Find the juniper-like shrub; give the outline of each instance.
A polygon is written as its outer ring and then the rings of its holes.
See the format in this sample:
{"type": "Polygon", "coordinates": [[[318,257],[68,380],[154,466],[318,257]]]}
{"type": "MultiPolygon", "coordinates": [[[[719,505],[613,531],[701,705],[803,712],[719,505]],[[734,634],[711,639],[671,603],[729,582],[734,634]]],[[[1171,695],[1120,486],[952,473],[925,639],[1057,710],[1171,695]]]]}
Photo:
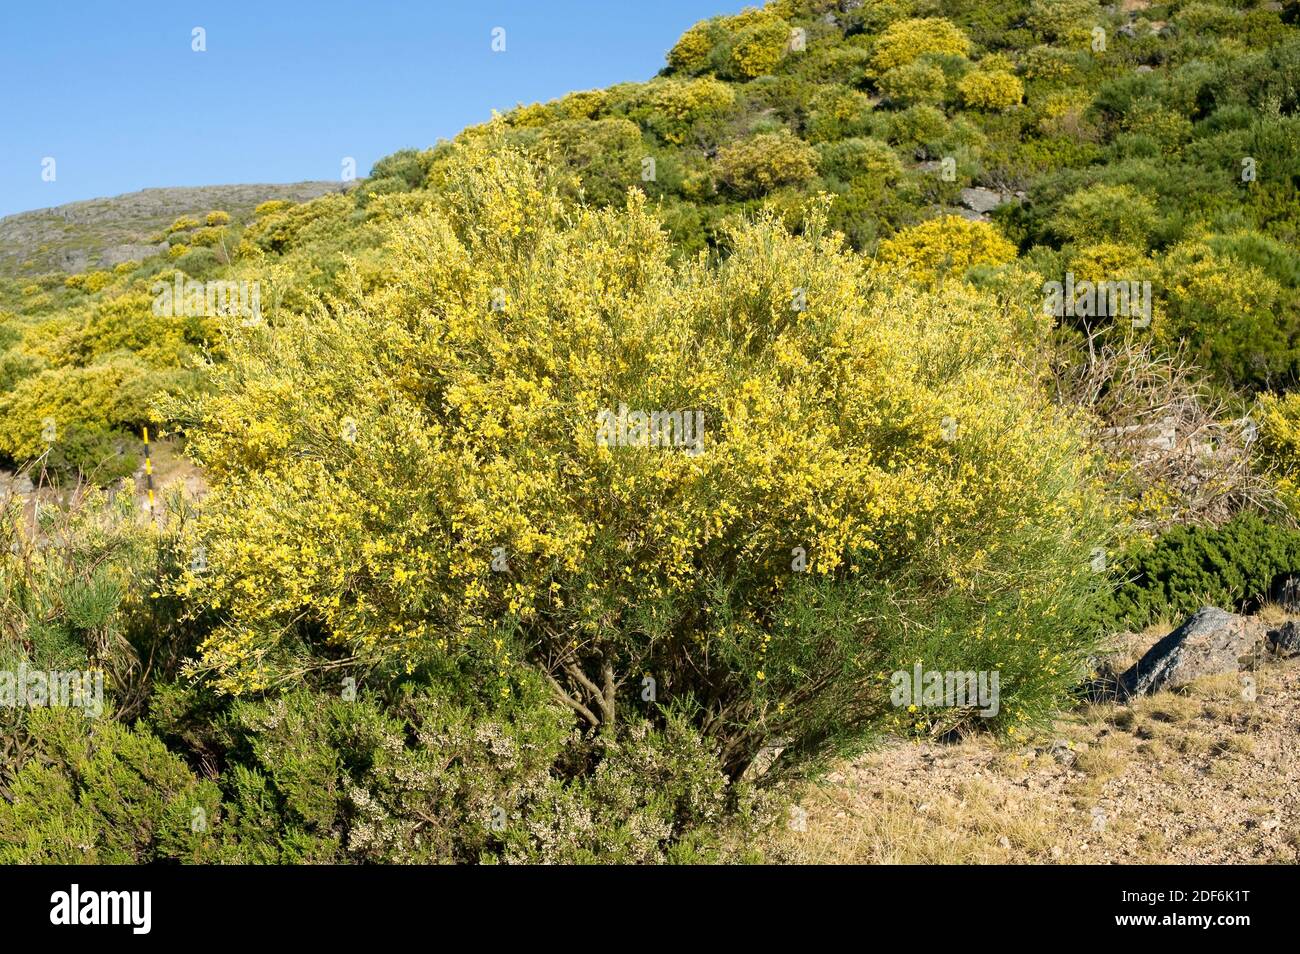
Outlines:
{"type": "Polygon", "coordinates": [[[1121,581],[1113,596],[1113,624],[1138,629],[1157,621],[1175,624],[1204,605],[1216,605],[1229,610],[1251,611],[1275,595],[1274,588],[1280,577],[1300,572],[1300,532],[1285,524],[1271,522],[1257,515],[1245,513],[1219,528],[1202,526],[1176,527],[1149,546],[1135,548],[1119,560],[1113,571],[1121,581]]]}

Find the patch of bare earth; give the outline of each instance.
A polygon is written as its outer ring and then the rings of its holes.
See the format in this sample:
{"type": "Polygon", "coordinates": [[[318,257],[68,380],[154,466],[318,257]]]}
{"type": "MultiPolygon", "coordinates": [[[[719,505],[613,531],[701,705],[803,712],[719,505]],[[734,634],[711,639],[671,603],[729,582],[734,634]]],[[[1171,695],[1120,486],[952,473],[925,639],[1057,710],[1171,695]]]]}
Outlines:
{"type": "Polygon", "coordinates": [[[1059,719],[1051,735],[1015,748],[999,747],[985,737],[956,744],[897,742],[852,761],[794,792],[789,819],[771,835],[771,859],[801,863],[1300,863],[1300,659],[1265,665],[1255,673],[1254,698],[1239,674],[1208,677],[1177,693],[1164,692],[1126,704],[1091,705],[1059,719]]]}

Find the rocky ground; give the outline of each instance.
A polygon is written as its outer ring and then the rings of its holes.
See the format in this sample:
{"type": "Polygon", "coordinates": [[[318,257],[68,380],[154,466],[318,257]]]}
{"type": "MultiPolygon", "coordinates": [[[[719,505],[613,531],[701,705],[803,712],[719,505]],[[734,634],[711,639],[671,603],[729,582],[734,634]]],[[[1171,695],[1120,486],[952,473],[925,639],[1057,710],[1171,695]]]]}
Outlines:
{"type": "MultiPolygon", "coordinates": [[[[1300,864],[1300,658],[1276,660],[1269,656],[1230,666],[1229,671],[1198,675],[1174,690],[1162,689],[1127,701],[1087,705],[1059,719],[1051,732],[1029,746],[1001,747],[981,736],[957,744],[897,742],[840,765],[817,781],[793,791],[789,818],[776,828],[768,854],[775,860],[809,863],[1279,863],[1300,864]]],[[[1165,631],[1134,635],[1116,649],[1116,657],[1135,662],[1165,631]]],[[[1260,631],[1284,622],[1275,612],[1272,619],[1250,621],[1260,631]]]]}

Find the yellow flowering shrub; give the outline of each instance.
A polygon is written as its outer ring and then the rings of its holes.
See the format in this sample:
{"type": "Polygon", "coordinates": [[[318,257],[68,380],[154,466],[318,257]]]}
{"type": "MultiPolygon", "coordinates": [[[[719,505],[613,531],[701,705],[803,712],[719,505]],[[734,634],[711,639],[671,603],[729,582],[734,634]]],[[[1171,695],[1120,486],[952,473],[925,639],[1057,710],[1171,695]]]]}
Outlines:
{"type": "Polygon", "coordinates": [[[1011,72],[1003,70],[986,70],[980,69],[967,74],[957,83],[957,90],[966,105],[978,109],[1003,110],[1020,103],[1024,95],[1024,87],[1020,80],[1011,72]]]}
{"type": "Polygon", "coordinates": [[[543,127],[556,119],[555,111],[549,104],[537,103],[524,105],[520,104],[506,115],[506,120],[511,126],[524,128],[543,127]]]}
{"type": "Polygon", "coordinates": [[[882,73],[893,68],[909,64],[925,54],[935,53],[965,56],[970,52],[971,43],[964,33],[951,21],[941,18],[921,18],[896,21],[886,28],[877,40],[874,53],[873,64],[876,70],[882,73]]]}
{"type": "Polygon", "coordinates": [[[1275,489],[1294,515],[1300,517],[1300,392],[1292,392],[1281,395],[1260,394],[1253,416],[1257,431],[1259,456],[1273,479],[1275,489]]]}
{"type": "Polygon", "coordinates": [[[818,155],[813,147],[783,128],[777,132],[757,135],[749,139],[736,141],[718,150],[715,163],[719,180],[740,196],[757,196],[783,185],[796,185],[808,182],[816,176],[818,155]]]}
{"type": "Polygon", "coordinates": [[[670,67],[677,72],[694,73],[700,72],[707,66],[709,55],[713,46],[713,27],[708,21],[695,24],[685,32],[667,54],[667,60],[670,67]]]}
{"type": "Polygon", "coordinates": [[[786,21],[777,17],[765,16],[745,26],[736,34],[732,42],[729,60],[731,71],[738,79],[749,79],[771,73],[784,58],[790,39],[790,27],[786,21]]]}
{"type": "Polygon", "coordinates": [[[201,247],[209,247],[217,245],[222,239],[226,231],[223,227],[206,226],[195,230],[189,237],[190,246],[201,247]]]}
{"type": "Polygon", "coordinates": [[[261,218],[282,211],[291,207],[294,203],[287,200],[280,200],[268,200],[257,205],[254,209],[254,217],[261,218]]]}
{"type": "MultiPolygon", "coordinates": [[[[84,433],[106,434],[112,429],[137,420],[157,392],[159,382],[141,365],[128,356],[87,367],[50,368],[22,379],[10,390],[0,395],[0,415],[7,424],[0,434],[0,453],[19,462],[42,456],[50,448],[59,449],[70,440],[84,440],[84,433]]],[[[88,472],[93,467],[108,464],[112,461],[82,460],[71,462],[75,465],[85,464],[88,472]]]]}
{"type": "Polygon", "coordinates": [[[211,369],[211,390],[164,404],[161,412],[182,423],[212,486],[192,533],[206,551],[205,567],[182,575],[176,590],[219,621],[191,671],[227,692],[257,691],[344,660],[401,668],[469,655],[492,662],[507,696],[515,666],[539,671],[579,723],[593,730],[671,704],[719,743],[729,771],[743,767],[764,737],[786,734],[806,750],[887,705],[871,678],[878,668],[924,657],[927,665],[1002,671],[1002,718],[1015,724],[1068,690],[1088,641],[1078,616],[1089,585],[1088,556],[1102,530],[1096,492],[1077,426],[1052,404],[1023,360],[1024,349],[1046,331],[1034,317],[974,293],[964,299],[882,288],[813,211],[799,237],[765,217],[732,229],[726,259],[673,262],[669,242],[638,191],[623,210],[570,207],[525,156],[485,135],[456,147],[434,208],[393,224],[385,255],[390,280],[367,288],[354,275],[312,313],[253,328],[229,327],[229,361],[211,369]],[[638,412],[696,414],[693,436],[655,447],[610,422],[638,412]]]}
{"type": "Polygon", "coordinates": [[[606,109],[608,102],[608,93],[601,89],[572,92],[559,99],[555,105],[557,110],[567,118],[576,119],[591,119],[602,113],[606,109]]]}
{"type": "Polygon", "coordinates": [[[1093,243],[1072,246],[1070,250],[1069,267],[1076,281],[1106,282],[1111,281],[1150,281],[1154,264],[1144,249],[1137,246],[1101,240],[1093,243]]]}
{"type": "Polygon", "coordinates": [[[1090,41],[1090,32],[1098,23],[1099,6],[1096,0],[1030,0],[1027,25],[1036,37],[1045,41],[1056,41],[1059,45],[1077,49],[1087,49],[1090,41]]]}
{"type": "Polygon", "coordinates": [[[684,143],[692,126],[699,121],[718,116],[733,105],[736,97],[732,86],[713,77],[703,77],[698,79],[686,81],[667,80],[649,85],[644,109],[638,113],[638,117],[667,141],[677,145],[684,143]]]}
{"type": "Polygon", "coordinates": [[[97,293],[112,282],[114,276],[112,272],[104,270],[98,270],[93,272],[81,273],[70,276],[64,280],[65,287],[79,289],[89,294],[97,293]]]}
{"type": "Polygon", "coordinates": [[[979,265],[1005,265],[1016,258],[1016,248],[989,223],[967,220],[959,216],[950,215],[928,220],[901,231],[895,236],[880,243],[875,258],[876,268],[883,272],[904,276],[910,280],[926,284],[948,277],[961,278],[969,268],[979,265]]]}

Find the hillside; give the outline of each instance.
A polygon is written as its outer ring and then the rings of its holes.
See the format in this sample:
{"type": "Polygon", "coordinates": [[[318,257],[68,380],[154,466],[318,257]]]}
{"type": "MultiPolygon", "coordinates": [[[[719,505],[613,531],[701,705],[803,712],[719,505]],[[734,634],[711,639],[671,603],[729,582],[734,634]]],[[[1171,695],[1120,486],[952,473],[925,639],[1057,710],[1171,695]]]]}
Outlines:
{"type": "Polygon", "coordinates": [[[776,0],[686,29],[657,75],[514,108],[429,149],[394,152],[353,190],[305,182],[303,195],[164,190],[5,220],[8,262],[38,261],[0,276],[0,659],[12,668],[100,673],[106,718],[91,729],[54,706],[0,711],[0,860],[252,863],[684,862],[734,860],[727,836],[794,860],[1293,860],[1295,650],[1300,599],[1300,8],[1250,0],[1009,0],[776,0]],[[755,838],[770,792],[806,799],[809,839],[755,838]],[[178,479],[145,503],[141,429],[149,425],[160,467],[178,479]],[[1216,812],[1250,834],[1231,846],[1208,846],[1208,798],[1226,778],[1216,812]],[[1232,686],[1268,652],[1260,702],[1232,686]],[[931,820],[961,844],[951,853],[927,834],[931,820]],[[1094,807],[1113,820],[1087,838],[1094,807]],[[933,793],[898,790],[919,773],[933,793]],[[1282,772],[1261,778],[1255,754],[1282,772]]]}
{"type": "Polygon", "coordinates": [[[36,276],[51,271],[74,273],[100,268],[109,268],[127,261],[137,261],[166,249],[166,245],[157,235],[179,216],[200,216],[213,209],[222,209],[239,218],[246,218],[258,204],[271,200],[303,202],[331,192],[344,191],[346,184],[329,182],[305,182],[289,184],[258,184],[146,189],[113,197],[81,201],[46,209],[29,211],[0,218],[0,277],[36,276]]]}

